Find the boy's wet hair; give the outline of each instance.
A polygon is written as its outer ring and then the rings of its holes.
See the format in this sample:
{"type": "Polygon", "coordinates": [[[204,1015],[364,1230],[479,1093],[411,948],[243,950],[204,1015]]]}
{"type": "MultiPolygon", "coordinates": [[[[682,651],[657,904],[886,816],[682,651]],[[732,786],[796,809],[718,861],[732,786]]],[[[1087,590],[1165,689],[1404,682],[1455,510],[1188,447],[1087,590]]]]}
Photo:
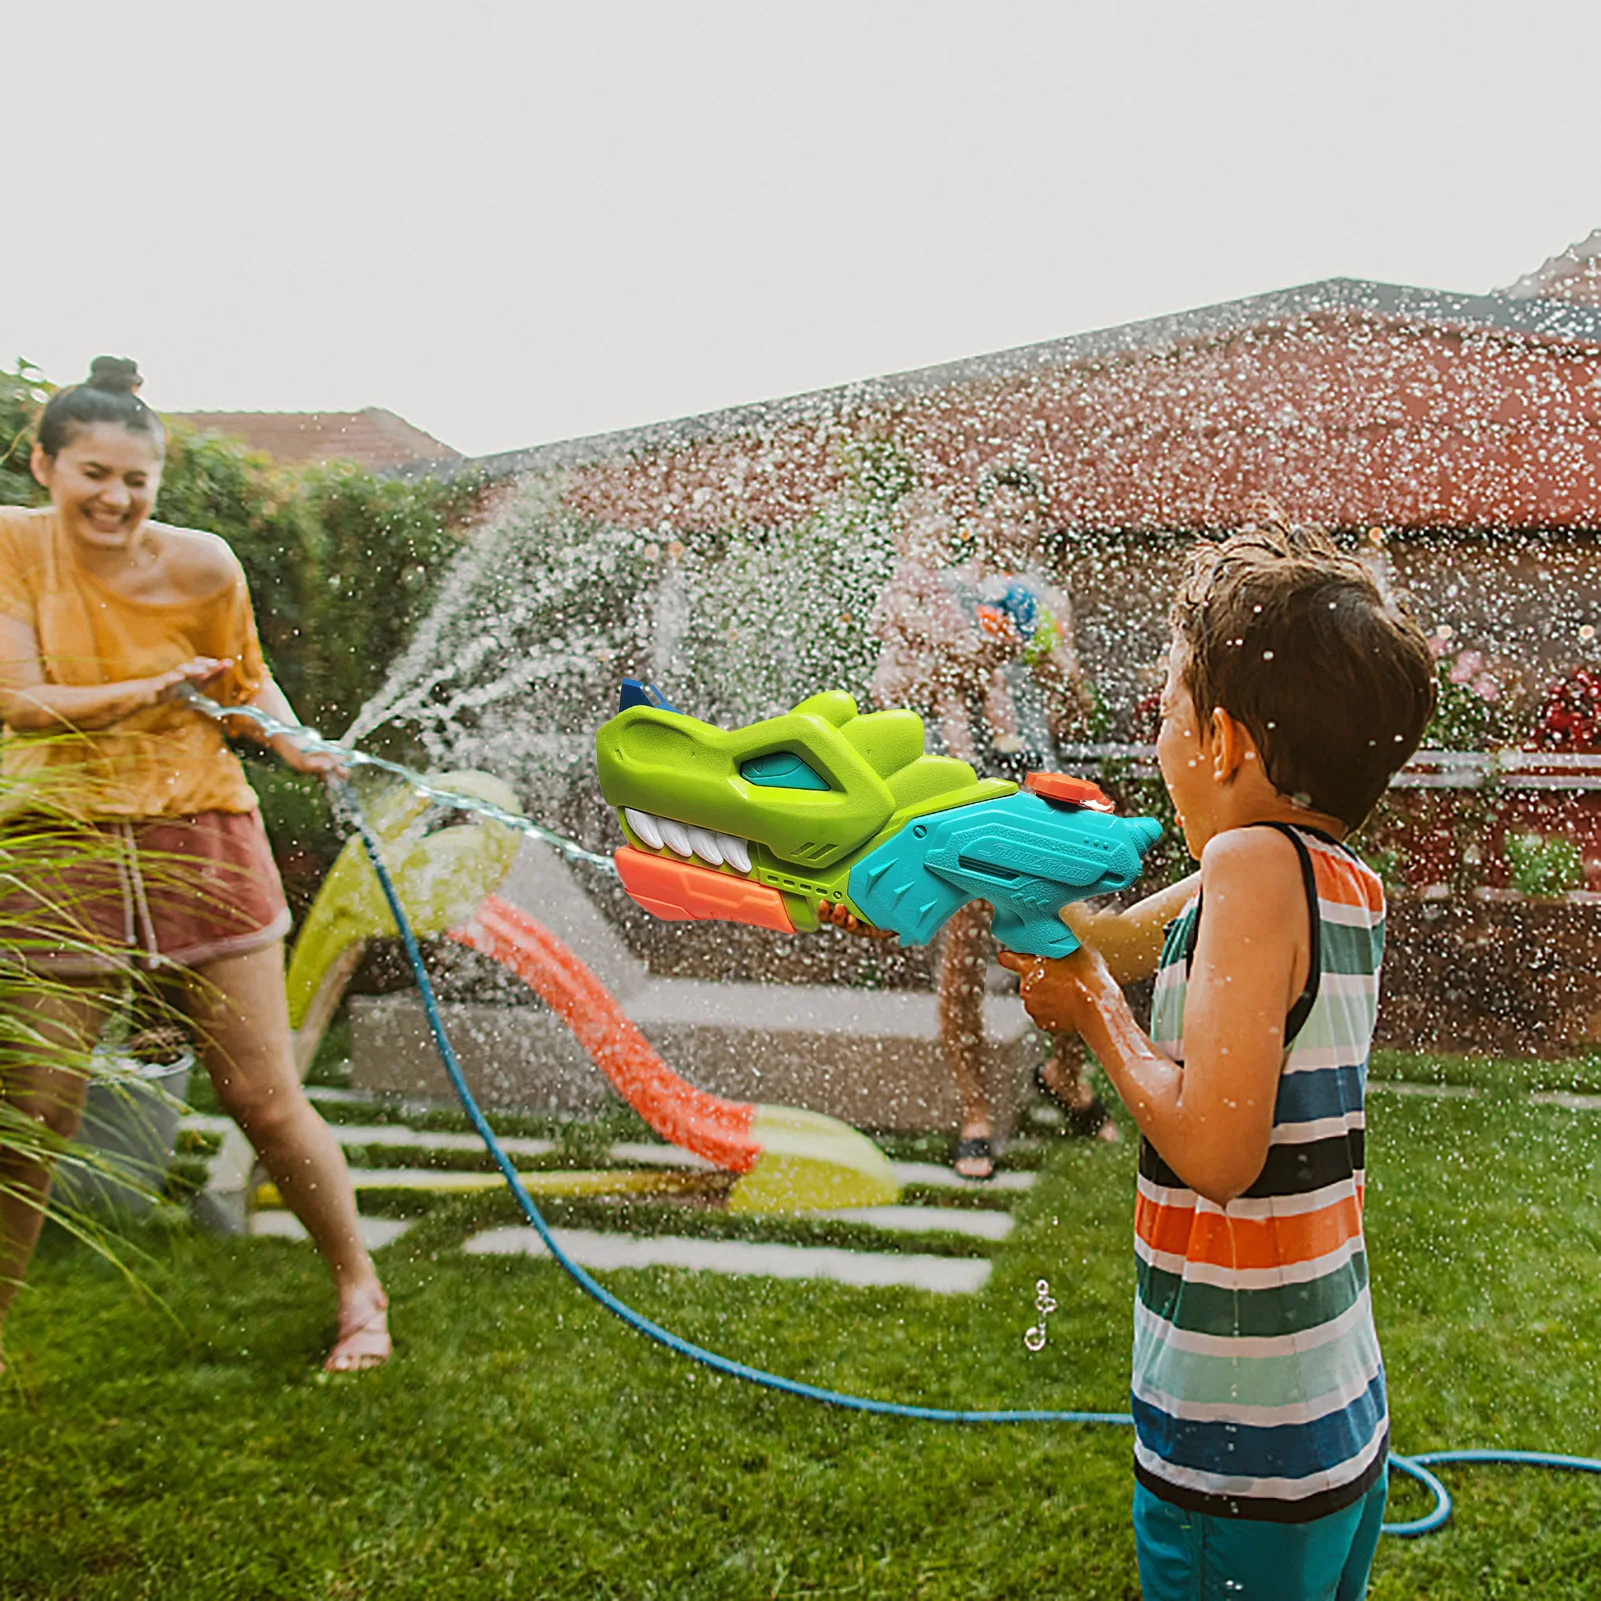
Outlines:
{"type": "Polygon", "coordinates": [[[1367,567],[1321,532],[1291,528],[1278,513],[1267,513],[1223,542],[1204,542],[1194,547],[1170,617],[1182,656],[1181,677],[1204,729],[1215,707],[1224,709],[1250,730],[1268,778],[1281,794],[1356,828],[1366,818],[1394,775],[1414,753],[1434,712],[1437,693],[1433,660],[1424,635],[1402,600],[1384,593],[1367,567]]]}

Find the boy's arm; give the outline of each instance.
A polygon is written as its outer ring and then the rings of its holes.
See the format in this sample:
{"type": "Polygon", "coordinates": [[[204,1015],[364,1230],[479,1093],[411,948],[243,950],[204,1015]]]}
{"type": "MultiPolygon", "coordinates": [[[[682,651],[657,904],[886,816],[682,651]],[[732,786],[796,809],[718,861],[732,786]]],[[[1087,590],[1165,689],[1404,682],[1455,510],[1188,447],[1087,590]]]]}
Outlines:
{"type": "Polygon", "coordinates": [[[1293,846],[1276,832],[1239,830],[1217,837],[1204,853],[1202,871],[1205,910],[1185,999],[1183,1066],[1163,1055],[1136,1024],[1114,976],[1092,945],[1058,962],[1003,952],[1002,962],[1022,975],[1022,996],[1032,1018],[1042,1029],[1076,1028],[1096,1054],[1144,1135],[1185,1184],[1222,1207],[1254,1183],[1266,1159],[1284,1047],[1284,1022],[1306,972],[1309,932],[1302,879],[1293,846]]]}
{"type": "Polygon", "coordinates": [[[1122,985],[1152,976],[1158,967],[1167,925],[1180,913],[1201,882],[1198,871],[1123,910],[1094,910],[1084,903],[1071,903],[1063,908],[1063,918],[1081,942],[1092,946],[1102,955],[1114,979],[1122,985]]]}

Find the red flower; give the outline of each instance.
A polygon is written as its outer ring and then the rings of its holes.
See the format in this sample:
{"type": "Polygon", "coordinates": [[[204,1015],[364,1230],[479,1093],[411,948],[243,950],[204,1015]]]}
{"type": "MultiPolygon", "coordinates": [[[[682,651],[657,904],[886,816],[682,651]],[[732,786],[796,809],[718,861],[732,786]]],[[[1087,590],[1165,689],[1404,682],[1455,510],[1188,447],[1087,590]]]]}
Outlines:
{"type": "Polygon", "coordinates": [[[1572,670],[1548,688],[1534,729],[1533,744],[1538,749],[1579,753],[1601,750],[1601,677],[1581,666],[1572,670]]]}

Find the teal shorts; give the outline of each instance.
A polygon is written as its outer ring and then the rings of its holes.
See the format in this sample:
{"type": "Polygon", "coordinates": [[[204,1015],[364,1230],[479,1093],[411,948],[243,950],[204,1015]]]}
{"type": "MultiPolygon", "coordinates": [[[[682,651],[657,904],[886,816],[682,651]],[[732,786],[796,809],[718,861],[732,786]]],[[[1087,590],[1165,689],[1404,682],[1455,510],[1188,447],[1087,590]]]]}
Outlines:
{"type": "Polygon", "coordinates": [[[1337,1512],[1304,1524],[1216,1516],[1187,1511],[1155,1496],[1141,1484],[1135,1485],[1133,1513],[1139,1574],[1144,1601],[1361,1601],[1382,1527],[1388,1480],[1383,1474],[1360,1500],[1337,1512]]]}

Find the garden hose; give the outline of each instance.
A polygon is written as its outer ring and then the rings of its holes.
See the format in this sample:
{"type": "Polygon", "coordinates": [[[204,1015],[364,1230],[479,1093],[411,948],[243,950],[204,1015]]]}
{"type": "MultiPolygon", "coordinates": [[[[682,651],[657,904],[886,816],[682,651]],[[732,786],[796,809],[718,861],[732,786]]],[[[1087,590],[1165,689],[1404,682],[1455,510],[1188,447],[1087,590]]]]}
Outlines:
{"type": "MultiPolygon", "coordinates": [[[[1055,1423],[1133,1427],[1130,1413],[1040,1409],[960,1409],[919,1406],[853,1395],[773,1374],[701,1347],[654,1322],[613,1295],[563,1250],[472,1095],[447,1034],[419,946],[377,842],[347,781],[334,779],[330,787],[361,838],[397,928],[439,1056],[460,1103],[526,1218],[551,1256],[581,1290],[631,1328],[664,1347],[716,1372],[782,1393],[850,1411],[926,1422],[964,1424],[1055,1423]]],[[[254,707],[223,707],[192,689],[184,696],[198,711],[215,718],[246,716],[270,735],[289,734],[306,748],[338,756],[350,767],[374,767],[400,778],[443,804],[488,815],[558,849],[568,860],[581,860],[609,870],[612,862],[530,821],[474,797],[444,791],[403,765],[369,756],[296,725],[285,724],[254,707]]],[[[1417,1519],[1382,1525],[1386,1535],[1419,1538],[1446,1525],[1454,1509],[1450,1493],[1432,1469],[1449,1465],[1482,1464],[1541,1467],[1601,1475],[1601,1460],[1546,1452],[1467,1449],[1388,1456],[1389,1471],[1409,1477],[1435,1498],[1432,1507],[1417,1519]]]]}
{"type": "MultiPolygon", "coordinates": [[[[398,929],[439,1056],[462,1107],[505,1180],[525,1217],[551,1256],[583,1291],[634,1330],[672,1351],[717,1372],[773,1390],[845,1410],[928,1422],[969,1424],[1060,1423],[1133,1427],[1133,1416],[1129,1413],[1038,1409],[957,1409],[920,1406],[853,1395],[773,1374],[701,1347],[654,1322],[613,1295],[562,1249],[472,1095],[449,1040],[419,947],[377,843],[347,785],[340,784],[336,790],[361,838],[398,929]]],[[[1491,1464],[1540,1466],[1601,1475],[1601,1460],[1539,1452],[1462,1450],[1389,1456],[1388,1468],[1412,1479],[1435,1498],[1431,1509],[1416,1519],[1383,1525],[1384,1534],[1412,1538],[1435,1532],[1446,1524],[1454,1510],[1450,1492],[1432,1469],[1447,1464],[1491,1464]]]]}

